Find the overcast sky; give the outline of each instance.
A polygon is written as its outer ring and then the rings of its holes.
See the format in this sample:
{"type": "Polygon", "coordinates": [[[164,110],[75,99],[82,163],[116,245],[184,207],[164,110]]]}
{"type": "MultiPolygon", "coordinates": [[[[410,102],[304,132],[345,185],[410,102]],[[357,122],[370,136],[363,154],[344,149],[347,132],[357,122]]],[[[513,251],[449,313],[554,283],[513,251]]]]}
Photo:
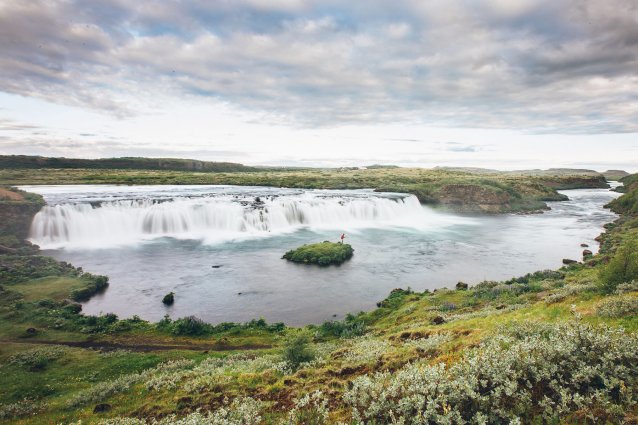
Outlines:
{"type": "Polygon", "coordinates": [[[376,163],[423,166],[452,165],[509,169],[558,167],[622,168],[638,172],[638,0],[392,0],[323,0],[193,0],[189,1],[103,0],[0,0],[0,153],[77,157],[143,156],[180,157],[270,165],[362,165],[376,163]]]}

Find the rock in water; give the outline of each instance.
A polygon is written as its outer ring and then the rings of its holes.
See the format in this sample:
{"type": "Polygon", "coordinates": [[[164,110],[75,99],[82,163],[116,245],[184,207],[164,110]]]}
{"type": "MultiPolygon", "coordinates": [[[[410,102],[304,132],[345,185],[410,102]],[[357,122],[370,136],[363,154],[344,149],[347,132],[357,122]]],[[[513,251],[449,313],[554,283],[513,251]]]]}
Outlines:
{"type": "Polygon", "coordinates": [[[163,303],[168,306],[173,304],[174,302],[174,294],[175,293],[171,292],[167,294],[166,294],[162,300],[163,303]]]}

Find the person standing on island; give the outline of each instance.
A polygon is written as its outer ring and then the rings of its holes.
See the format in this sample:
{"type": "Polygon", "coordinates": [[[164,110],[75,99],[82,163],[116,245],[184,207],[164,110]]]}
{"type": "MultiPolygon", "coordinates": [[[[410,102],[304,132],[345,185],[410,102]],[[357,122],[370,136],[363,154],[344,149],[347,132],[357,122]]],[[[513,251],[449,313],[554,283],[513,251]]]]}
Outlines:
{"type": "Polygon", "coordinates": [[[341,241],[341,245],[342,244],[344,243],[345,235],[343,232],[340,237],[341,241]]]}

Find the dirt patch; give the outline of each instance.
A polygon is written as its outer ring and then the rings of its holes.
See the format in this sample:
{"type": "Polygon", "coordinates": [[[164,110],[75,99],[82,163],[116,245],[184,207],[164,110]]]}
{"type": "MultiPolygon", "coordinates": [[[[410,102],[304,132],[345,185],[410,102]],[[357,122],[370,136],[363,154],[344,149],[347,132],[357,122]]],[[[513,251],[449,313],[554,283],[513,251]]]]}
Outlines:
{"type": "Polygon", "coordinates": [[[2,188],[0,188],[0,200],[22,201],[24,200],[24,198],[21,194],[2,188]]]}
{"type": "Polygon", "coordinates": [[[40,344],[45,345],[59,345],[82,348],[93,349],[101,351],[108,351],[125,350],[137,352],[148,352],[159,351],[180,350],[203,351],[221,351],[244,350],[258,350],[272,348],[268,345],[252,344],[235,346],[219,344],[199,345],[181,344],[170,345],[166,344],[143,344],[102,342],[90,341],[58,341],[36,340],[23,341],[17,340],[0,340],[0,343],[40,344]]]}

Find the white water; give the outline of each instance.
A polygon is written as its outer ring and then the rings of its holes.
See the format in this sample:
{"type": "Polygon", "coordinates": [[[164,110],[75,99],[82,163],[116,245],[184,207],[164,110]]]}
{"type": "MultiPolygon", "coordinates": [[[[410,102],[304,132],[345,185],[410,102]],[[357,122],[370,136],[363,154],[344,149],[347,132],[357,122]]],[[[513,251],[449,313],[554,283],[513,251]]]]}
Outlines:
{"type": "Polygon", "coordinates": [[[35,216],[31,230],[31,241],[46,249],[69,248],[100,248],[135,244],[141,241],[164,237],[201,240],[208,244],[292,232],[304,227],[315,229],[335,229],[351,231],[364,228],[400,227],[423,229],[449,224],[463,219],[437,214],[422,207],[415,196],[400,194],[379,194],[369,191],[300,191],[285,189],[273,189],[264,197],[264,188],[243,188],[230,191],[229,187],[213,187],[206,190],[199,186],[195,194],[181,188],[172,197],[160,187],[158,192],[139,198],[125,188],[115,187],[109,194],[100,189],[99,196],[87,197],[78,202],[69,198],[45,207],[35,216]]]}

